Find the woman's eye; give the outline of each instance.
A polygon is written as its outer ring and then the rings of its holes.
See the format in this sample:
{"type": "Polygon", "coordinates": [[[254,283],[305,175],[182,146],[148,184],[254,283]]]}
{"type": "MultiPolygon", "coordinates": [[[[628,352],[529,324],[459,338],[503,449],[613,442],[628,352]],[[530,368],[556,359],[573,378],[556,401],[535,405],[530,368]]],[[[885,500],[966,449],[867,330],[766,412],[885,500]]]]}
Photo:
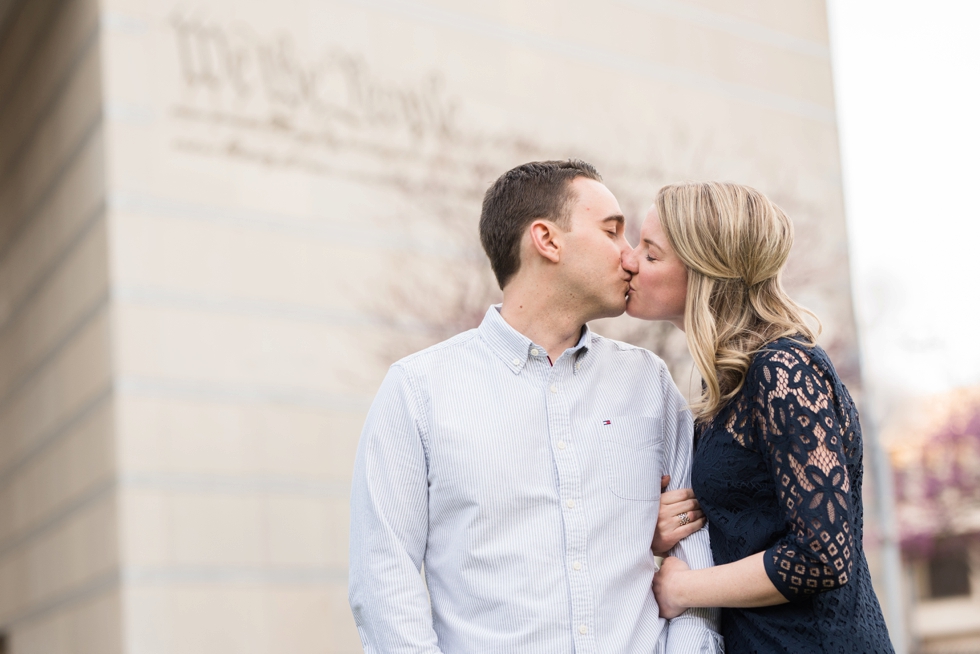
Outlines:
{"type": "Polygon", "coordinates": [[[647,255],[646,258],[647,261],[652,262],[656,260],[655,258],[650,256],[651,255],[647,255]]]}

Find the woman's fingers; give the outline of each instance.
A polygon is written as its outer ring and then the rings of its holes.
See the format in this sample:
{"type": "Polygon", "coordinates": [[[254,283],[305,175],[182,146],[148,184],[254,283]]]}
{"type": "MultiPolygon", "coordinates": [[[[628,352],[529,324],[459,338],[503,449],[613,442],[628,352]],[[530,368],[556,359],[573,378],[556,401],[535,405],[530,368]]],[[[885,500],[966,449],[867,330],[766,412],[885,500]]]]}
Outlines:
{"type": "Polygon", "coordinates": [[[691,510],[685,511],[680,514],[673,516],[673,522],[676,527],[685,526],[683,525],[705,517],[704,516],[703,511],[693,509],[691,510]],[[680,516],[686,514],[687,518],[686,520],[682,520],[680,516]]]}
{"type": "Polygon", "coordinates": [[[665,492],[661,494],[661,504],[673,504],[679,502],[691,500],[697,501],[696,500],[693,490],[689,488],[684,489],[679,489],[665,492]]]}
{"type": "MultiPolygon", "coordinates": [[[[667,552],[682,539],[704,526],[705,520],[703,513],[692,489],[687,488],[662,493],[657,525],[653,545],[654,552],[667,552]],[[680,515],[687,513],[685,524],[681,524],[680,515]]],[[[661,481],[664,488],[669,482],[669,476],[665,475],[661,481]]]]}
{"type": "Polygon", "coordinates": [[[688,527],[695,522],[701,522],[701,526],[706,518],[701,510],[693,509],[677,515],[661,516],[658,522],[657,531],[661,533],[664,537],[673,540],[683,537],[676,535],[680,532],[691,533],[688,527]],[[687,513],[687,518],[683,523],[680,517],[683,513],[687,513]]]}
{"type": "Polygon", "coordinates": [[[681,527],[679,527],[675,535],[680,540],[694,533],[702,528],[706,522],[704,517],[702,516],[681,527]]]}
{"type": "Polygon", "coordinates": [[[678,517],[674,516],[666,520],[662,518],[658,525],[652,544],[652,548],[655,554],[662,555],[670,550],[681,540],[701,529],[707,522],[701,511],[691,511],[688,517],[692,521],[684,525],[680,525],[678,517]]]}
{"type": "Polygon", "coordinates": [[[687,513],[689,518],[691,513],[695,511],[700,511],[700,507],[696,500],[684,500],[686,501],[661,506],[658,517],[658,524],[666,526],[669,526],[673,523],[675,527],[681,514],[687,513]]]}
{"type": "Polygon", "coordinates": [[[697,501],[692,499],[663,505],[661,509],[661,514],[675,516],[685,512],[689,512],[700,509],[700,505],[697,501]]]}

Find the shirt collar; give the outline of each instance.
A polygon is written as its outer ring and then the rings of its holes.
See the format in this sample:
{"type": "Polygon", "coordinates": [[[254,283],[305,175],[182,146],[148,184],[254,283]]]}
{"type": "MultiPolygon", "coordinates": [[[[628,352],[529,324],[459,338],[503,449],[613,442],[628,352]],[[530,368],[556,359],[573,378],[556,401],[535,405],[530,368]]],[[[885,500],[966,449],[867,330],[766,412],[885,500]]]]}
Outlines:
{"type": "MultiPolygon", "coordinates": [[[[545,350],[517,331],[504,320],[500,313],[501,304],[496,304],[489,308],[479,328],[480,335],[494,353],[515,373],[520,373],[531,355],[531,349],[538,349],[546,356],[545,350]]],[[[575,354],[587,352],[592,340],[592,334],[589,327],[584,325],[579,341],[571,350],[575,354]]]]}

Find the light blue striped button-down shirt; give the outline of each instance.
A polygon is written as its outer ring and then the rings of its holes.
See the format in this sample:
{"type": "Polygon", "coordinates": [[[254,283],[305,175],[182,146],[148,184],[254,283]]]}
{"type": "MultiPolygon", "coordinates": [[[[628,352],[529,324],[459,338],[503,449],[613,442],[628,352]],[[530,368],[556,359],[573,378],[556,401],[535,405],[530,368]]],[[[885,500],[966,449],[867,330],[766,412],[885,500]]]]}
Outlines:
{"type": "MultiPolygon", "coordinates": [[[[690,611],[669,624],[660,618],[651,587],[656,564],[650,546],[657,521],[661,474],[671,474],[671,488],[690,487],[692,419],[663,362],[649,351],[598,336],[585,327],[580,341],[550,366],[546,351],[509,326],[492,306],[480,327],[401,360],[390,368],[369,413],[359,446],[353,477],[349,599],[366,653],[486,654],[722,652],[715,610],[690,611]],[[423,565],[429,593],[419,573],[423,565]]],[[[678,544],[674,552],[695,569],[713,565],[706,529],[678,544]]]]}

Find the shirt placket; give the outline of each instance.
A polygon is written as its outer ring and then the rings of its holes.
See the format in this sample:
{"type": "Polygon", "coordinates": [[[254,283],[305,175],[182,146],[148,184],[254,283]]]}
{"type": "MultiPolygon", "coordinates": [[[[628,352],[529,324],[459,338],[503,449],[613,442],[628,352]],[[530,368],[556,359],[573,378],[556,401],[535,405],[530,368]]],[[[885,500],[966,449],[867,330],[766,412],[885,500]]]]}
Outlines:
{"type": "Polygon", "coordinates": [[[550,370],[547,379],[547,399],[549,434],[558,477],[558,489],[565,532],[565,562],[571,597],[571,618],[576,654],[596,652],[594,628],[595,624],[595,610],[588,566],[587,554],[586,501],[582,494],[581,467],[579,461],[582,451],[572,434],[570,412],[571,386],[575,381],[574,368],[576,356],[562,356],[550,370]]]}

